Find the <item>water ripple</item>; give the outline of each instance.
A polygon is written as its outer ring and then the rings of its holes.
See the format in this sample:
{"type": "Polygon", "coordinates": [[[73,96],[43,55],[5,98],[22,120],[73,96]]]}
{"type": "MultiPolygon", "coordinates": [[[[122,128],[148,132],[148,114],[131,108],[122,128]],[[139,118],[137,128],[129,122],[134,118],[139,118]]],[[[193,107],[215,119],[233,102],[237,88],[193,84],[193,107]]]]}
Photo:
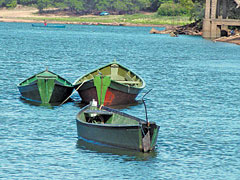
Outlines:
{"type": "MultiPolygon", "coordinates": [[[[27,23],[0,23],[0,64],[0,102],[1,106],[0,131],[0,157],[1,161],[0,175],[1,179],[109,179],[216,179],[220,180],[231,179],[239,179],[240,165],[240,109],[240,100],[239,79],[240,73],[239,46],[222,43],[215,43],[205,40],[200,37],[184,36],[172,38],[168,35],[157,35],[149,34],[150,28],[146,27],[121,27],[69,25],[64,29],[57,29],[33,28],[27,23]],[[79,77],[91,70],[110,62],[115,59],[136,72],[144,78],[147,84],[146,89],[137,97],[138,101],[149,89],[153,89],[146,99],[148,118],[161,126],[156,150],[150,154],[146,154],[118,149],[100,147],[77,141],[76,123],[75,118],[81,107],[79,95],[74,94],[73,100],[61,106],[47,107],[31,104],[20,99],[17,84],[36,73],[43,71],[47,67],[52,71],[73,82],[79,77]]],[[[144,119],[145,115],[143,104],[139,101],[133,105],[120,110],[144,119]]]]}

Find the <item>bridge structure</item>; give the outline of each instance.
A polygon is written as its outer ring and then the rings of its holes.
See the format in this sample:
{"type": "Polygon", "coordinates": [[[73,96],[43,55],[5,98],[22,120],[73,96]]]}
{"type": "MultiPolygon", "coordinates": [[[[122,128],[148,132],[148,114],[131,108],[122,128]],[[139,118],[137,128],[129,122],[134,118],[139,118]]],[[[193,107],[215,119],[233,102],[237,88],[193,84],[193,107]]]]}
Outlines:
{"type": "MultiPolygon", "coordinates": [[[[206,0],[205,17],[203,21],[203,32],[202,36],[205,38],[214,39],[218,38],[222,36],[227,36],[228,34],[228,26],[240,26],[240,20],[236,19],[228,19],[228,9],[229,9],[228,5],[230,0],[206,0]]],[[[240,0],[233,0],[236,2],[237,6],[237,8],[240,7],[240,0]]]]}

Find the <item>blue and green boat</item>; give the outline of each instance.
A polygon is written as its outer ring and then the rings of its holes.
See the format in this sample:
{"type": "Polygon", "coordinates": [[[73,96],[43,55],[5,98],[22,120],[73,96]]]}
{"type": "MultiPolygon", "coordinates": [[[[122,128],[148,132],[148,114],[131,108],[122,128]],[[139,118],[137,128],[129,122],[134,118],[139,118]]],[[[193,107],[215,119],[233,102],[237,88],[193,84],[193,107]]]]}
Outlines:
{"type": "Polygon", "coordinates": [[[36,27],[45,28],[64,28],[67,26],[63,25],[51,24],[43,25],[45,24],[32,24],[32,27],[36,27]]]}

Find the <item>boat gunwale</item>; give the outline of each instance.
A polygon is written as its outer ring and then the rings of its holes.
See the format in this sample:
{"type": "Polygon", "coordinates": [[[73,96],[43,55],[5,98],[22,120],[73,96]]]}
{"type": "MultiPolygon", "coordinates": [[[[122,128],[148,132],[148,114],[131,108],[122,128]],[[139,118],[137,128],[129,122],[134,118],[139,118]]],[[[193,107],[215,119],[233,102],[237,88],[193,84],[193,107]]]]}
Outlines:
{"type": "MultiPolygon", "coordinates": [[[[143,78],[133,71],[123,65],[118,63],[119,62],[112,61],[114,62],[111,62],[105,65],[95,69],[90,72],[87,73],[81,76],[81,77],[74,81],[73,86],[77,86],[81,84],[82,83],[77,83],[78,81],[82,79],[88,75],[93,73],[100,69],[104,68],[113,64],[116,64],[137,76],[137,78],[139,78],[142,82],[142,86],[140,87],[135,87],[131,86],[131,88],[142,89],[146,86],[146,84],[143,78]]],[[[111,79],[111,81],[115,82],[115,83],[123,85],[128,87],[128,85],[121,83],[111,79]]],[[[83,81],[84,83],[90,80],[92,80],[93,79],[89,79],[89,80],[83,81]]]]}
{"type": "MultiPolygon", "coordinates": [[[[111,84],[112,83],[114,84],[114,83],[119,85],[122,86],[127,87],[125,88],[130,88],[138,90],[141,90],[145,87],[139,87],[129,86],[125,84],[118,82],[114,80],[111,80],[111,84]]],[[[93,83],[93,79],[87,79],[89,80],[85,80],[81,83],[74,85],[73,83],[74,88],[77,89],[79,88],[77,87],[82,86],[78,89],[81,89],[83,88],[85,84],[89,83],[93,83]]],[[[110,83],[110,86],[109,87],[113,89],[116,89],[111,86],[111,85],[110,83]]],[[[133,93],[127,92],[131,94],[135,94],[137,93],[133,93]]],[[[89,88],[84,88],[87,89],[89,88]]]]}
{"type": "Polygon", "coordinates": [[[140,124],[136,125],[129,125],[113,124],[104,124],[90,123],[82,121],[78,118],[75,120],[82,124],[86,126],[90,126],[89,127],[91,126],[101,128],[110,128],[125,129],[137,129],[141,128],[141,125],[140,124]]]}
{"type": "MultiPolygon", "coordinates": [[[[74,87],[72,83],[59,75],[48,70],[47,69],[47,73],[48,72],[52,73],[55,77],[56,75],[56,79],[58,83],[59,81],[58,82],[57,78],[62,79],[62,80],[67,82],[69,84],[63,85],[61,86],[68,87],[74,87]]],[[[38,73],[24,80],[17,85],[18,87],[22,87],[26,86],[31,85],[31,83],[24,85],[20,85],[22,84],[26,81],[38,76],[40,74],[46,72],[46,71],[46,70],[43,71],[38,73]]],[[[43,77],[42,79],[44,79],[43,77]]],[[[62,84],[61,82],[60,84],[62,84]]]]}
{"type": "MultiPolygon", "coordinates": [[[[123,112],[121,112],[117,110],[109,108],[105,106],[103,106],[102,105],[101,110],[109,111],[107,112],[112,112],[125,117],[128,118],[129,118],[138,122],[139,124],[130,125],[114,124],[100,124],[90,123],[83,121],[79,118],[77,117],[81,114],[84,113],[87,109],[91,107],[91,104],[90,104],[86,106],[77,114],[76,119],[78,121],[82,123],[83,124],[89,125],[93,125],[105,127],[114,127],[118,128],[123,127],[121,128],[128,127],[140,127],[140,129],[143,124],[147,124],[147,121],[144,120],[139,118],[123,112]]],[[[153,122],[157,125],[155,126],[158,126],[155,122],[153,122]]],[[[97,106],[98,108],[101,106],[97,106]]]]}

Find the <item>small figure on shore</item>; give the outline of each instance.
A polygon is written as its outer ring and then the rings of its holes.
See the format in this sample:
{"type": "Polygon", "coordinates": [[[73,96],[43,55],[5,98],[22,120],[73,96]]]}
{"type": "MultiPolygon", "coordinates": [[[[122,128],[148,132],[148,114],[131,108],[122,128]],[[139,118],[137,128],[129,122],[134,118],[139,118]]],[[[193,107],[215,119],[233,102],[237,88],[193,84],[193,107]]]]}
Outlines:
{"type": "Polygon", "coordinates": [[[47,23],[45,19],[44,20],[44,26],[47,26],[47,23]]]}

